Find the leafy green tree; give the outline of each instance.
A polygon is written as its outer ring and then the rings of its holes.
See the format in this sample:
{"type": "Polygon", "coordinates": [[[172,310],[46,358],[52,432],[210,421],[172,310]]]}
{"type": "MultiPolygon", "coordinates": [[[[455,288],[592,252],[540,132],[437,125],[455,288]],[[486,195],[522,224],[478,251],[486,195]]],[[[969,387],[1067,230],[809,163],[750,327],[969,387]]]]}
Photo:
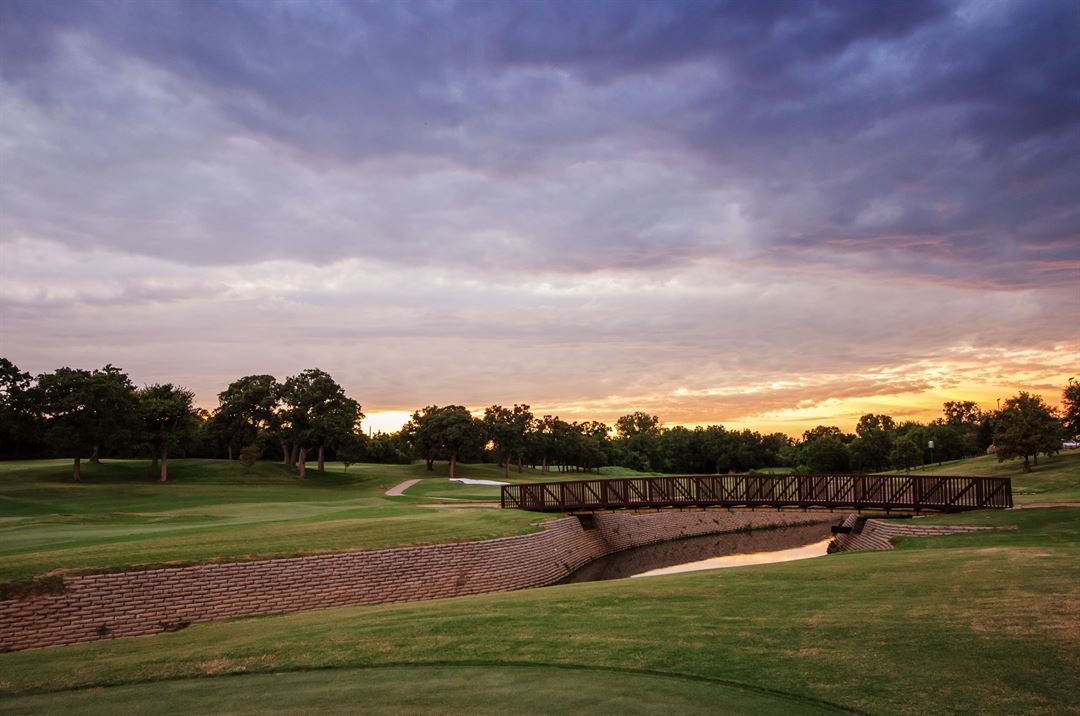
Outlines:
{"type": "Polygon", "coordinates": [[[497,404],[486,408],[482,421],[484,436],[493,443],[500,462],[504,467],[504,476],[509,477],[509,464],[516,455],[519,461],[519,473],[521,468],[520,461],[526,445],[527,435],[533,420],[533,416],[528,405],[516,405],[511,409],[497,404]]]}
{"type": "Polygon", "coordinates": [[[465,407],[456,405],[449,406],[429,406],[414,413],[412,418],[403,430],[408,434],[416,452],[426,460],[428,469],[433,469],[433,461],[444,456],[449,462],[449,478],[456,478],[456,466],[460,453],[467,449],[475,449],[482,440],[483,434],[479,421],[475,420],[465,407]]]}
{"type": "Polygon", "coordinates": [[[535,465],[540,463],[542,472],[547,472],[555,454],[557,438],[556,433],[556,425],[559,420],[558,416],[546,415],[535,420],[527,437],[528,441],[528,448],[531,462],[535,465]]]}
{"type": "Polygon", "coordinates": [[[571,423],[569,433],[571,443],[568,451],[570,463],[577,468],[590,472],[595,468],[599,468],[608,464],[607,452],[604,448],[604,443],[607,438],[608,428],[602,423],[595,421],[584,421],[571,423]]]}
{"type": "Polygon", "coordinates": [[[219,405],[213,416],[221,434],[226,438],[230,461],[232,458],[233,446],[237,444],[252,444],[256,442],[261,431],[269,429],[273,422],[280,395],[280,387],[272,375],[249,375],[241,378],[233,382],[218,395],[219,405]]]}
{"type": "Polygon", "coordinates": [[[702,437],[702,448],[703,458],[716,474],[722,474],[730,472],[732,463],[732,435],[721,425],[709,425],[704,429],[702,437]]]}
{"type": "Polygon", "coordinates": [[[958,426],[977,426],[982,418],[982,412],[976,403],[972,401],[946,401],[943,405],[943,412],[946,424],[958,426]]]}
{"type": "Polygon", "coordinates": [[[378,432],[365,441],[364,450],[366,461],[375,463],[390,464],[410,464],[412,460],[410,453],[410,446],[407,436],[401,432],[395,433],[378,432]]]}
{"type": "Polygon", "coordinates": [[[345,474],[351,465],[361,460],[364,454],[365,448],[365,442],[363,437],[359,434],[355,434],[341,441],[336,448],[336,457],[343,464],[345,474]]]}
{"type": "Polygon", "coordinates": [[[194,393],[183,388],[169,384],[153,384],[138,390],[139,414],[142,420],[144,441],[150,448],[160,466],[160,482],[167,482],[169,452],[181,446],[192,439],[198,426],[198,415],[194,407],[194,393]]]}
{"type": "Polygon", "coordinates": [[[35,393],[32,379],[29,373],[21,371],[8,359],[0,357],[0,457],[7,458],[30,457],[36,456],[40,449],[40,427],[36,407],[35,393]]]}
{"type": "Polygon", "coordinates": [[[805,443],[804,450],[805,461],[811,472],[821,474],[831,474],[848,472],[849,466],[849,455],[847,447],[840,437],[835,434],[826,432],[818,434],[808,430],[808,434],[816,434],[813,438],[805,443]]]}
{"type": "Polygon", "coordinates": [[[908,472],[914,467],[921,463],[922,457],[922,449],[910,438],[906,436],[901,436],[894,441],[890,450],[889,459],[893,467],[897,469],[903,469],[908,472]]]}
{"type": "Polygon", "coordinates": [[[99,370],[89,371],[65,367],[38,377],[35,395],[45,421],[47,442],[57,453],[73,456],[73,477],[75,481],[81,480],[81,457],[88,454],[93,462],[97,462],[103,446],[118,445],[130,440],[137,403],[132,382],[121,370],[110,364],[99,370]]]}
{"type": "Polygon", "coordinates": [[[860,472],[873,472],[888,467],[892,442],[892,434],[896,427],[892,418],[888,415],[874,414],[866,414],[861,417],[856,427],[856,438],[850,443],[851,468],[860,472]]]}
{"type": "Polygon", "coordinates": [[[1030,472],[1029,456],[1033,457],[1036,465],[1039,452],[1048,454],[1059,451],[1061,447],[1062,427],[1053,410],[1043,402],[1041,396],[1028,394],[1022,391],[1016,396],[1008,399],[998,414],[994,435],[995,453],[999,462],[1015,458],[1024,458],[1024,472],[1030,472]]]}
{"type": "Polygon", "coordinates": [[[645,470],[653,470],[659,468],[660,459],[659,454],[661,430],[660,417],[640,411],[620,417],[616,422],[615,428],[618,436],[616,442],[621,454],[621,464],[632,469],[645,470]]]}
{"type": "Polygon", "coordinates": [[[1080,436],[1080,382],[1077,382],[1075,378],[1070,378],[1068,385],[1064,390],[1062,399],[1063,405],[1063,412],[1062,419],[1066,433],[1071,437],[1075,437],[1080,436]]]}
{"type": "Polygon", "coordinates": [[[358,402],[348,397],[341,386],[326,372],[318,369],[309,369],[284,381],[280,394],[284,408],[282,426],[286,426],[298,452],[298,474],[302,479],[306,474],[306,460],[309,449],[316,449],[318,470],[324,472],[325,448],[339,443],[355,435],[363,416],[358,402]]]}

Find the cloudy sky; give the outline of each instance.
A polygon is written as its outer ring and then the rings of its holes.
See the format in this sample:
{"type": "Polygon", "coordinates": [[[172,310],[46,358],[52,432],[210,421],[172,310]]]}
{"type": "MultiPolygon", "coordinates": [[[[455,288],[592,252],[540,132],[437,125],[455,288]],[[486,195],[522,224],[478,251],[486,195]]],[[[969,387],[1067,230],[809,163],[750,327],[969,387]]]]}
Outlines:
{"type": "Polygon", "coordinates": [[[329,371],[361,402],[376,428],[398,426],[401,412],[432,403],[531,403],[538,411],[609,420],[634,409],[656,412],[669,424],[714,422],[797,433],[819,422],[849,427],[868,410],[921,419],[935,417],[945,399],[994,400],[1028,388],[1056,402],[1068,376],[1080,375],[1080,8],[1075,1],[733,2],[588,1],[168,2],[0,1],[0,352],[28,371],[118,364],[138,383],[174,381],[192,388],[208,408],[229,381],[250,372],[286,376],[313,365],[329,371]]]}

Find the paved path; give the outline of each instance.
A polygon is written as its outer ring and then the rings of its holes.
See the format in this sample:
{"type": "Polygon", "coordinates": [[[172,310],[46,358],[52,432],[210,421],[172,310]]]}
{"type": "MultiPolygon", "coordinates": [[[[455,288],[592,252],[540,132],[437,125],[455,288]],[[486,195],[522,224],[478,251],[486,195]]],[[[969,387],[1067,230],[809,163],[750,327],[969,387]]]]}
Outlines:
{"type": "Polygon", "coordinates": [[[398,484],[385,492],[385,496],[402,496],[408,488],[422,481],[420,479],[411,479],[398,484]]]}

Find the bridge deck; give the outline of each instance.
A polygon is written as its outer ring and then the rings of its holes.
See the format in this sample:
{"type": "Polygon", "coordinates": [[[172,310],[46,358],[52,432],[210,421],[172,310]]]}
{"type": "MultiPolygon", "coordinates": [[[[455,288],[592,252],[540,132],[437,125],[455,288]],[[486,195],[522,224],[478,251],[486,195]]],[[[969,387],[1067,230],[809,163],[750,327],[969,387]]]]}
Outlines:
{"type": "Polygon", "coordinates": [[[645,508],[724,506],[729,507],[810,507],[954,512],[975,509],[1012,507],[1011,479],[1003,478],[912,475],[696,475],[602,479],[506,485],[501,490],[501,507],[546,512],[587,511],[645,508]]]}

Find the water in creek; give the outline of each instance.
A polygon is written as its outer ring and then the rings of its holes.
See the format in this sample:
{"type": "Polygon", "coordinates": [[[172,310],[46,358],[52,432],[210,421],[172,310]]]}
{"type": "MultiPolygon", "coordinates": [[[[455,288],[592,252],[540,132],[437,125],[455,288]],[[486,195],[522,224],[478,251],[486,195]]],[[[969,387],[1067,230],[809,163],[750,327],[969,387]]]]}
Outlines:
{"type": "Polygon", "coordinates": [[[831,523],[822,523],[813,525],[789,527],[693,537],[625,550],[593,561],[563,579],[561,583],[588,582],[737,566],[743,566],[801,559],[825,555],[829,541],[831,523]]]}

